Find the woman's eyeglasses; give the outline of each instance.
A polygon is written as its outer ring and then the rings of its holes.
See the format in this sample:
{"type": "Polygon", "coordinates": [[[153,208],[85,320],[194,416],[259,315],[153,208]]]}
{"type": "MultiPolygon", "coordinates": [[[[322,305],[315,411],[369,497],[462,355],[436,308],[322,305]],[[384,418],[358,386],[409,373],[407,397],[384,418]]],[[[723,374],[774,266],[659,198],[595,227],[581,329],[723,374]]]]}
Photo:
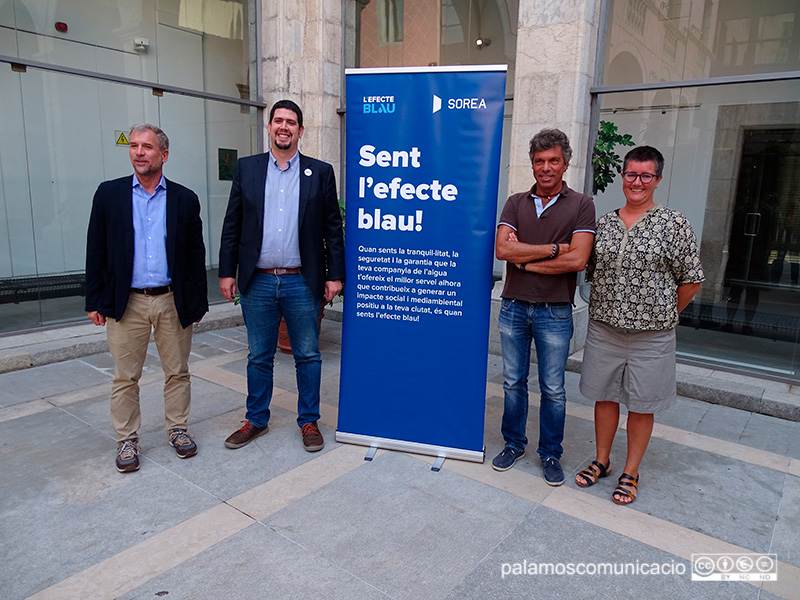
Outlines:
{"type": "Polygon", "coordinates": [[[633,172],[626,172],[628,171],[622,173],[622,176],[626,182],[631,183],[635,182],[638,177],[644,185],[649,184],[657,176],[649,173],[644,173],[640,174],[633,172]]]}

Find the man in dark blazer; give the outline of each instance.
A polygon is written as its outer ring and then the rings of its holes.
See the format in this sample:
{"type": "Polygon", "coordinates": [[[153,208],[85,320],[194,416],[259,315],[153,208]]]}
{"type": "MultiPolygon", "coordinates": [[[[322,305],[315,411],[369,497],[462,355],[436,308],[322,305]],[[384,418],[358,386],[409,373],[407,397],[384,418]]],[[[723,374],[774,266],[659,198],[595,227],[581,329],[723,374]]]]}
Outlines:
{"type": "Polygon", "coordinates": [[[199,200],[194,192],[163,177],[162,167],[169,155],[169,140],[162,130],[152,125],[134,125],[129,134],[129,152],[135,175],[101,183],[95,193],[87,235],[86,284],[86,309],[90,320],[99,326],[107,325],[108,344],[115,364],[111,398],[111,417],[118,441],[116,465],[120,472],[136,471],[139,467],[138,429],[141,422],[138,385],[152,328],[165,376],[164,392],[166,425],[169,442],[181,459],[195,455],[198,447],[186,431],[190,403],[190,379],[188,365],[193,323],[199,321],[208,310],[205,256],[199,200]]]}
{"type": "Polygon", "coordinates": [[[318,315],[323,301],[330,301],[341,291],[344,278],[344,242],[334,172],[330,164],[299,154],[298,145],[303,132],[302,110],[293,101],[281,100],[271,108],[268,127],[271,148],[269,152],[241,159],[237,162],[228,207],[222,229],[219,266],[220,291],[229,300],[234,301],[238,291],[248,335],[249,352],[247,369],[248,391],[244,425],[225,440],[225,446],[232,449],[240,448],[267,431],[273,385],[273,368],[280,318],[286,322],[295,362],[298,391],[298,424],[305,449],[310,452],[321,450],[325,444],[317,424],[319,417],[321,363],[318,315]]]}

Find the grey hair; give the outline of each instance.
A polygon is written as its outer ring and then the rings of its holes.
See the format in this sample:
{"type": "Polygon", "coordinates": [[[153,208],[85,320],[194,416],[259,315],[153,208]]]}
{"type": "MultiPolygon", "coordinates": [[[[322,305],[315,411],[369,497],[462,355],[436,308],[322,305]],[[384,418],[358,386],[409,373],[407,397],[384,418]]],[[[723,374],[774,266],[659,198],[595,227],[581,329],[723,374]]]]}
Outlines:
{"type": "Polygon", "coordinates": [[[561,148],[563,158],[565,163],[569,163],[572,156],[572,150],[567,135],[559,129],[543,129],[536,134],[530,141],[529,150],[529,156],[531,161],[533,161],[535,153],[548,150],[557,146],[561,148]]]}
{"type": "Polygon", "coordinates": [[[161,151],[167,151],[169,148],[169,138],[162,129],[154,125],[146,123],[132,125],[128,136],[134,133],[142,133],[149,130],[155,134],[161,151]]]}

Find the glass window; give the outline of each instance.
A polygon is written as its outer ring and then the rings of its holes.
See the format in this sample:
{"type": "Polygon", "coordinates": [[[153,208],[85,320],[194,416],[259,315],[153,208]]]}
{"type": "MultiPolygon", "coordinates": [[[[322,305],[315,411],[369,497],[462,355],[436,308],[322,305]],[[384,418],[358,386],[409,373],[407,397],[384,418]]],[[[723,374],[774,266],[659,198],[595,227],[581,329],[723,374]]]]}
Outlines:
{"type": "Polygon", "coordinates": [[[441,0],[435,3],[428,0],[382,0],[357,5],[356,47],[357,51],[355,67],[386,67],[485,64],[507,64],[509,68],[507,82],[507,93],[513,93],[514,70],[516,49],[516,32],[518,17],[518,0],[441,0]]]}
{"type": "Polygon", "coordinates": [[[0,214],[0,268],[0,332],[60,323],[84,317],[83,281],[86,231],[93,195],[101,181],[132,174],[127,145],[119,140],[134,122],[152,122],[164,129],[170,139],[170,156],[164,168],[165,176],[194,190],[200,197],[208,267],[216,268],[221,227],[231,183],[220,157],[246,156],[255,150],[257,135],[256,109],[243,110],[237,105],[168,94],[158,98],[145,89],[28,68],[27,73],[14,73],[9,69],[0,69],[0,81],[4,108],[0,116],[0,214]]]}
{"type": "Polygon", "coordinates": [[[403,25],[404,21],[403,4],[403,0],[376,0],[377,24],[379,35],[379,43],[382,45],[403,43],[403,25]]]}
{"type": "Polygon", "coordinates": [[[663,2],[646,2],[642,0],[610,0],[610,23],[608,29],[602,83],[606,85],[688,80],[712,77],[800,70],[800,3],[785,1],[755,2],[751,0],[691,0],[663,2]]]}
{"type": "MultiPolygon", "coordinates": [[[[150,122],[162,127],[170,138],[170,153],[164,176],[192,188],[200,197],[208,267],[216,268],[220,233],[236,158],[256,152],[259,132],[257,108],[168,93],[156,97],[150,89],[30,67],[20,74],[3,65],[0,76],[0,238],[0,333],[85,318],[83,298],[86,230],[94,191],[101,181],[133,174],[125,138],[132,123],[150,122]]],[[[241,0],[133,0],[123,3],[8,0],[0,3],[0,53],[93,72],[209,92],[236,99],[256,97],[249,75],[256,61],[250,58],[254,3],[241,0]]],[[[211,299],[220,299],[215,285],[209,287],[211,299]]]]}
{"type": "MultiPolygon", "coordinates": [[[[682,318],[678,333],[678,357],[800,381],[800,135],[800,81],[775,82],[605,94],[601,96],[600,120],[615,122],[621,134],[631,134],[636,145],[647,144],[659,148],[667,159],[663,178],[656,192],[656,201],[674,207],[689,218],[697,235],[707,280],[682,318]]],[[[625,204],[619,176],[606,191],[595,196],[599,215],[625,204]]],[[[616,150],[623,157],[627,149],[619,146],[616,150]]]]}
{"type": "Polygon", "coordinates": [[[125,2],[109,2],[102,0],[83,0],[76,2],[49,0],[9,0],[0,5],[0,37],[13,36],[13,43],[2,44],[5,53],[37,61],[139,80],[161,83],[238,98],[254,100],[257,96],[250,79],[255,62],[251,58],[254,2],[246,0],[129,0],[125,2]]]}

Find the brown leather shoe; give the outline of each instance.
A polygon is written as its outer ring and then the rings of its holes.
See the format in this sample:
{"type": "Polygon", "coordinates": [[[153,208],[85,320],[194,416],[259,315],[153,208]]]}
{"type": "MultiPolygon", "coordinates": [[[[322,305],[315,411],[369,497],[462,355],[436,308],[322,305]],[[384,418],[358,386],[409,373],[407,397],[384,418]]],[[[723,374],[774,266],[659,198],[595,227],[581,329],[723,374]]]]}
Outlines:
{"type": "Polygon", "coordinates": [[[246,445],[259,436],[268,432],[268,426],[261,427],[257,427],[247,421],[241,421],[245,424],[225,440],[225,447],[232,449],[237,449],[246,445]]]}
{"type": "Polygon", "coordinates": [[[302,438],[305,450],[309,452],[313,452],[321,450],[324,446],[324,439],[317,425],[317,422],[313,422],[302,425],[301,432],[302,438]]]}

